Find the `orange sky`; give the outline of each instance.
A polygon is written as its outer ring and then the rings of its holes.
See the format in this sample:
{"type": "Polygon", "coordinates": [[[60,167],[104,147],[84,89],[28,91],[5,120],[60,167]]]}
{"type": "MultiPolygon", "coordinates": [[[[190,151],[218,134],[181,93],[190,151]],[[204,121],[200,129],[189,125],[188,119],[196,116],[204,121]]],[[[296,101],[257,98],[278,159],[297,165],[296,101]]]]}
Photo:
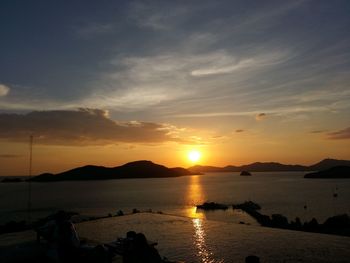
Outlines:
{"type": "MultiPolygon", "coordinates": [[[[40,145],[34,138],[33,155],[33,174],[38,174],[44,172],[59,172],[88,164],[102,165],[112,167],[131,161],[147,159],[171,167],[177,166],[188,167],[194,164],[188,158],[188,151],[197,150],[202,154],[198,164],[219,166],[248,164],[257,161],[276,161],[288,164],[311,164],[328,157],[342,159],[349,159],[350,142],[346,141],[325,139],[323,135],[306,134],[287,134],[264,139],[257,133],[247,132],[234,132],[230,135],[220,137],[205,144],[182,144],[175,142],[168,142],[153,144],[120,143],[101,146],[68,146],[40,145]]],[[[0,159],[1,175],[24,175],[28,174],[29,152],[29,143],[1,142],[1,153],[10,152],[11,156],[4,156],[0,159]]]]}

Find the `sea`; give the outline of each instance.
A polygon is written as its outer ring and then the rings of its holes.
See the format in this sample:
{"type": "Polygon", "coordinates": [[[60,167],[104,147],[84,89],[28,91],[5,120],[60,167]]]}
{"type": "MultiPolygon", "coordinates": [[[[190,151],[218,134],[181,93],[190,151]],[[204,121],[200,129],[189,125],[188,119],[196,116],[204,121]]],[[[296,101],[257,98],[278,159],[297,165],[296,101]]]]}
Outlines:
{"type": "MultiPolygon", "coordinates": [[[[157,248],[160,254],[172,260],[189,263],[219,263],[244,262],[246,256],[257,255],[261,262],[349,262],[350,254],[350,238],[339,236],[269,228],[259,226],[253,218],[241,211],[230,208],[225,211],[215,211],[207,212],[196,209],[196,205],[208,201],[231,205],[250,200],[260,204],[262,208],[261,212],[268,215],[282,214],[291,220],[298,216],[303,221],[315,218],[321,223],[329,217],[345,213],[350,214],[350,179],[303,179],[304,172],[257,172],[250,176],[241,176],[237,173],[211,173],[173,178],[128,179],[101,181],[82,181],[39,183],[0,183],[0,224],[13,220],[36,220],[62,209],[80,213],[81,215],[102,217],[122,212],[126,215],[83,222],[76,225],[79,236],[104,243],[108,243],[124,236],[126,232],[132,230],[144,233],[149,239],[158,243],[157,248]],[[30,203],[30,214],[27,208],[30,203]],[[132,213],[138,211],[146,213],[132,213]]],[[[26,232],[5,234],[0,236],[1,243],[12,242],[19,243],[24,242],[26,232]]],[[[33,237],[34,233],[27,231],[33,237]]]]}
{"type": "Polygon", "coordinates": [[[275,214],[281,214],[293,221],[297,216],[303,221],[315,218],[321,223],[329,217],[345,213],[350,214],[350,179],[303,179],[305,172],[257,172],[250,176],[242,176],[234,173],[209,173],[202,175],[198,175],[169,178],[128,179],[116,180],[51,182],[47,183],[16,183],[0,183],[0,224],[13,220],[16,221],[41,218],[62,209],[80,213],[89,216],[105,216],[109,214],[114,215],[120,211],[127,215],[135,209],[141,211],[148,211],[191,218],[198,218],[226,222],[254,224],[256,222],[244,213],[231,209],[224,211],[206,212],[196,209],[196,205],[208,201],[221,203],[229,205],[251,200],[259,204],[262,208],[261,212],[268,215],[275,214]],[[30,214],[28,210],[28,204],[30,204],[30,214]]]}

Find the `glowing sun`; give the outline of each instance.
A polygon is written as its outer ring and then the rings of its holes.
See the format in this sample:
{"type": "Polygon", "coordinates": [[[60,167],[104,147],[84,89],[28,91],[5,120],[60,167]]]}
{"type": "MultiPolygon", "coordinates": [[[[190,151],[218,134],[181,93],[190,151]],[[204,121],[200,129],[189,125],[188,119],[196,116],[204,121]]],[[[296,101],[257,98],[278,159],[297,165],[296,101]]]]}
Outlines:
{"type": "Polygon", "coordinates": [[[193,150],[189,152],[188,155],[188,159],[192,162],[194,163],[199,161],[201,157],[201,153],[200,152],[196,150],[193,150]]]}

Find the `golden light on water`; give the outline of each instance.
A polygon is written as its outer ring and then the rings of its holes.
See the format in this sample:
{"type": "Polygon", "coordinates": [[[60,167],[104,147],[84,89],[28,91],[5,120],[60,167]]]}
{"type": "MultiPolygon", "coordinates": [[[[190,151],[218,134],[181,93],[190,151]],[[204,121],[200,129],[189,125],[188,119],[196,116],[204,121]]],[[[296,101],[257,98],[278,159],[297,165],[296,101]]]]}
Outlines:
{"type": "Polygon", "coordinates": [[[188,154],[188,159],[193,163],[195,163],[199,161],[201,157],[201,153],[197,150],[191,150],[188,154]]]}
{"type": "Polygon", "coordinates": [[[188,188],[186,196],[186,202],[189,206],[187,213],[187,216],[193,218],[203,218],[204,214],[199,211],[197,211],[196,205],[203,203],[205,200],[205,195],[204,195],[200,181],[200,177],[198,175],[194,175],[189,177],[188,188]]]}
{"type": "Polygon", "coordinates": [[[188,210],[187,215],[192,218],[193,230],[194,230],[193,235],[193,242],[197,250],[198,255],[200,259],[200,262],[205,263],[222,263],[222,261],[215,260],[215,257],[206,244],[206,234],[205,230],[203,226],[203,219],[205,218],[205,214],[202,212],[197,210],[196,205],[201,204],[205,201],[205,193],[203,190],[200,176],[196,175],[189,177],[187,195],[186,194],[187,203],[190,207],[188,210]]]}
{"type": "MultiPolygon", "coordinates": [[[[205,232],[202,226],[203,213],[198,213],[197,210],[196,205],[203,203],[204,197],[199,176],[191,176],[189,182],[187,194],[187,203],[191,205],[191,207],[188,211],[188,216],[193,218],[192,220],[194,231],[193,238],[194,236],[194,245],[196,246],[198,255],[201,260],[201,262],[206,263],[213,262],[212,259],[211,254],[208,250],[205,241],[205,232]]],[[[190,159],[190,153],[189,156],[190,159]]]]}
{"type": "Polygon", "coordinates": [[[203,263],[215,262],[212,257],[212,253],[209,251],[205,242],[205,237],[206,235],[202,225],[202,219],[198,218],[197,218],[192,219],[192,220],[194,228],[194,243],[196,247],[200,258],[203,263]]]}

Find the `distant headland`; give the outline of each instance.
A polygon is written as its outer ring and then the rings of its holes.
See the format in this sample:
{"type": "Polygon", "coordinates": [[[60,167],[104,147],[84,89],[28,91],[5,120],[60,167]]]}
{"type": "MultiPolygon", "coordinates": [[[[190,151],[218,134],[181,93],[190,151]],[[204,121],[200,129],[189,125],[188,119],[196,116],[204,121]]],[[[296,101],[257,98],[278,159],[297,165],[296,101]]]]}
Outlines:
{"type": "Polygon", "coordinates": [[[249,164],[240,166],[236,166],[230,165],[224,167],[208,166],[204,166],[198,165],[190,167],[188,170],[194,173],[217,172],[239,172],[243,171],[258,172],[270,172],[293,171],[318,171],[322,170],[329,169],[336,166],[350,166],[350,160],[323,159],[324,160],[309,166],[294,164],[296,165],[283,164],[276,162],[256,162],[249,164]]]}
{"type": "Polygon", "coordinates": [[[336,167],[331,167],[331,168],[316,172],[306,174],[304,177],[305,178],[322,178],[326,179],[339,178],[349,178],[350,180],[350,166],[334,166],[336,167]]]}

